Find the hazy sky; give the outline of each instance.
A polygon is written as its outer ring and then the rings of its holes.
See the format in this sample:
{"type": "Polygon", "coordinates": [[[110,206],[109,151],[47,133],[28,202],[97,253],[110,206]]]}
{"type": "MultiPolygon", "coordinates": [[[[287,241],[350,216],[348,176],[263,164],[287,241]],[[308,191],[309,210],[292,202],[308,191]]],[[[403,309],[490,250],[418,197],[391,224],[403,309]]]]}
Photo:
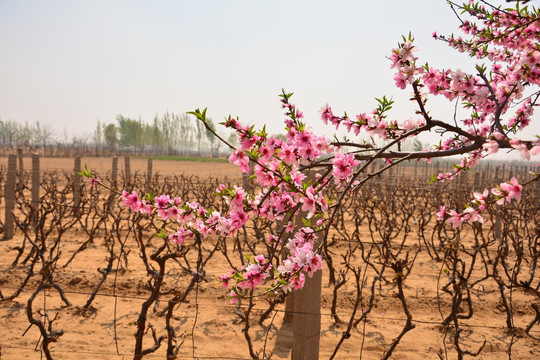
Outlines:
{"type": "MultiPolygon", "coordinates": [[[[444,0],[331,1],[235,0],[146,1],[0,0],[0,119],[31,123],[38,121],[49,124],[62,139],[64,132],[77,135],[92,134],[98,121],[112,123],[117,114],[149,121],[156,115],[167,111],[177,113],[208,107],[208,115],[219,122],[230,113],[246,123],[266,124],[271,132],[282,132],[282,110],[277,96],[282,87],[295,94],[292,101],[305,112],[306,118],[315,129],[331,136],[333,128],[323,126],[317,111],[328,102],[338,114],[346,111],[351,115],[368,111],[375,106],[374,97],[391,96],[399,102],[392,113],[394,118],[403,119],[414,116],[408,101],[410,90],[402,91],[394,86],[393,73],[386,58],[403,35],[411,31],[415,37],[420,59],[438,67],[457,67],[471,72],[474,64],[466,55],[458,54],[430,36],[435,29],[440,34],[456,32],[459,21],[444,0]]],[[[439,119],[452,119],[453,106],[434,100],[432,112],[439,119]]]]}

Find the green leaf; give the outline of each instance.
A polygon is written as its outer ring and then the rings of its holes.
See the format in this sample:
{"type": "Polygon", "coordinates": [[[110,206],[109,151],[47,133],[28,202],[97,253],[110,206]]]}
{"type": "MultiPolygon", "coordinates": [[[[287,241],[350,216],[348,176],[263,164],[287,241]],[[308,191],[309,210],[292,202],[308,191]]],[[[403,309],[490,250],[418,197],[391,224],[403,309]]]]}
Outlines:
{"type": "Polygon", "coordinates": [[[267,136],[266,127],[266,123],[263,127],[263,129],[258,132],[257,135],[261,137],[266,138],[267,136]]]}
{"type": "Polygon", "coordinates": [[[200,109],[197,108],[195,111],[191,112],[187,112],[187,114],[194,115],[196,118],[204,123],[206,123],[206,116],[207,108],[205,108],[201,113],[200,109]]]}
{"type": "Polygon", "coordinates": [[[242,275],[240,273],[236,272],[235,271],[234,278],[240,281],[243,281],[244,279],[242,275]]]}
{"type": "Polygon", "coordinates": [[[167,238],[167,234],[165,233],[164,229],[160,229],[158,233],[156,233],[156,236],[160,238],[165,239],[167,238]]]}
{"type": "Polygon", "coordinates": [[[85,167],[84,171],[79,172],[76,174],[90,178],[94,177],[93,176],[89,170],[86,164],[85,163],[85,167]]]}
{"type": "Polygon", "coordinates": [[[239,297],[241,297],[241,295],[237,289],[236,286],[232,288],[232,291],[239,297]]]}

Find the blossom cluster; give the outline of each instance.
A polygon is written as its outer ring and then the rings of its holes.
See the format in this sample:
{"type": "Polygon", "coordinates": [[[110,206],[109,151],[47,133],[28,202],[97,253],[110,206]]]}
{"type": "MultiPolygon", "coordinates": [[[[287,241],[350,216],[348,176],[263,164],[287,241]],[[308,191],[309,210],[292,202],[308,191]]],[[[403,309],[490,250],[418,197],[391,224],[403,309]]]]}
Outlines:
{"type": "MultiPolygon", "coordinates": [[[[129,193],[124,190],[122,193],[122,198],[123,204],[136,212],[149,215],[155,212],[162,221],[172,221],[178,223],[180,226],[176,232],[168,236],[170,240],[179,244],[183,244],[186,239],[195,237],[195,232],[205,237],[214,234],[225,236],[233,235],[249,220],[249,216],[244,210],[243,204],[246,200],[244,188],[236,187],[228,193],[227,199],[231,205],[229,213],[225,216],[217,211],[209,211],[197,202],[185,202],[179,197],[172,198],[167,195],[161,195],[146,199],[141,199],[136,191],[129,193]]],[[[224,190],[225,186],[222,184],[218,190],[224,190]]]]}
{"type": "Polygon", "coordinates": [[[293,289],[297,290],[304,286],[306,272],[311,277],[315,271],[322,270],[322,257],[314,252],[314,247],[316,236],[312,228],[302,228],[296,233],[294,237],[290,239],[287,245],[290,254],[278,268],[278,270],[282,279],[290,279],[282,290],[289,291],[293,289]]]}
{"type": "Polygon", "coordinates": [[[336,126],[337,130],[340,126],[344,126],[348,132],[352,132],[357,136],[363,131],[373,138],[377,137],[384,140],[389,139],[394,139],[404,134],[413,133],[413,130],[423,127],[426,122],[422,119],[418,119],[414,120],[409,118],[400,123],[396,120],[387,120],[387,116],[386,112],[390,109],[393,102],[384,98],[378,101],[380,105],[375,109],[371,111],[371,115],[364,113],[356,115],[356,120],[351,120],[346,114],[341,117],[334,115],[331,107],[327,104],[320,110],[321,118],[325,124],[331,123],[336,126]]]}
{"type": "MultiPolygon", "coordinates": [[[[495,153],[502,147],[517,149],[525,161],[540,153],[540,139],[524,141],[510,135],[525,128],[530,124],[538,97],[537,92],[527,96],[525,88],[540,85],[540,57],[539,44],[540,26],[537,10],[518,9],[512,10],[491,9],[472,1],[459,8],[478,20],[478,24],[467,20],[462,22],[461,29],[466,37],[432,35],[437,39],[447,42],[449,46],[479,59],[488,59],[492,64],[490,68],[484,64],[476,67],[476,73],[468,73],[459,69],[441,69],[425,64],[420,64],[416,55],[418,50],[411,35],[405,38],[389,55],[390,67],[396,70],[394,79],[398,88],[404,89],[408,86],[413,86],[414,92],[412,100],[425,107],[429,96],[443,96],[449,101],[459,100],[464,108],[471,112],[455,125],[436,123],[444,133],[455,133],[440,143],[434,151],[444,151],[472,146],[483,151],[481,157],[495,153]]],[[[356,122],[347,116],[335,116],[327,104],[321,111],[321,118],[326,123],[330,122],[337,127],[342,126],[358,135],[363,129],[372,137],[378,136],[383,139],[393,139],[405,133],[416,134],[413,130],[436,124],[426,110],[421,108],[419,112],[425,118],[414,121],[410,119],[400,122],[387,119],[386,107],[380,106],[368,115],[364,113],[356,116],[356,122]]],[[[463,151],[466,155],[453,172],[438,175],[437,179],[441,181],[452,179],[462,171],[470,168],[478,162],[479,152],[463,151]]]]}
{"type": "Polygon", "coordinates": [[[525,87],[540,86],[540,53],[538,49],[539,44],[540,24],[538,20],[538,10],[521,8],[507,10],[493,9],[472,1],[460,8],[479,23],[465,20],[460,27],[466,37],[446,37],[433,34],[435,38],[447,42],[449,46],[478,59],[486,59],[493,63],[490,69],[485,65],[477,66],[477,74],[466,74],[459,70],[440,70],[426,67],[426,71],[421,80],[431,94],[444,96],[450,100],[460,98],[466,107],[471,109],[471,116],[462,123],[471,134],[488,139],[483,145],[483,149],[488,155],[496,153],[502,144],[508,143],[513,148],[519,151],[522,158],[529,161],[531,156],[540,153],[540,141],[536,140],[527,142],[517,139],[509,139],[509,134],[523,129],[529,125],[533,115],[536,99],[526,95],[525,87]],[[508,115],[505,121],[503,115],[508,115]]]}
{"type": "MultiPolygon", "coordinates": [[[[230,295],[233,300],[240,298],[245,290],[250,290],[272,280],[271,287],[285,292],[303,287],[306,272],[309,277],[322,267],[322,259],[314,245],[316,235],[314,229],[324,224],[324,214],[328,211],[329,203],[322,190],[328,183],[327,179],[316,181],[322,177],[315,173],[308,176],[302,171],[302,167],[325,156],[335,154],[333,173],[337,182],[346,181],[352,176],[351,168],[359,164],[353,155],[344,155],[323,137],[318,137],[301,122],[302,112],[288,102],[289,95],[284,94],[282,104],[288,118],[286,140],[267,135],[264,131],[256,132],[252,128],[241,125],[238,120],[229,118],[224,125],[237,131],[240,147],[230,155],[229,161],[239,166],[242,172],[250,172],[250,162],[255,164],[254,175],[260,187],[259,193],[248,194],[244,188],[236,186],[231,188],[221,185],[216,190],[217,195],[224,197],[228,206],[226,214],[206,209],[198,203],[185,201],[179,197],[163,195],[141,199],[136,191],[122,193],[123,204],[134,211],[146,214],[156,214],[162,220],[179,224],[177,231],[167,236],[170,240],[181,245],[188,239],[198,236],[206,237],[212,235],[227,237],[233,236],[251,217],[259,217],[269,220],[286,222],[285,229],[290,238],[286,241],[287,257],[275,267],[262,255],[252,257],[249,264],[220,276],[220,281],[225,285],[232,288],[230,295]],[[292,220],[300,213],[308,220],[314,219],[314,224],[295,230],[292,220]]],[[[283,244],[276,235],[269,234],[268,243],[276,252],[283,244]]]]}
{"type": "Polygon", "coordinates": [[[510,181],[502,183],[496,187],[491,189],[492,199],[490,199],[490,191],[486,189],[482,193],[478,192],[473,193],[474,200],[472,202],[473,206],[467,206],[464,211],[460,213],[455,210],[447,211],[445,206],[441,206],[439,212],[437,212],[437,220],[442,221],[447,221],[452,224],[453,228],[456,229],[464,223],[470,223],[477,222],[484,223],[484,220],[481,214],[485,211],[487,203],[492,200],[498,205],[502,205],[505,203],[509,203],[513,200],[519,201],[522,195],[523,185],[519,184],[517,178],[513,177],[510,181]]]}

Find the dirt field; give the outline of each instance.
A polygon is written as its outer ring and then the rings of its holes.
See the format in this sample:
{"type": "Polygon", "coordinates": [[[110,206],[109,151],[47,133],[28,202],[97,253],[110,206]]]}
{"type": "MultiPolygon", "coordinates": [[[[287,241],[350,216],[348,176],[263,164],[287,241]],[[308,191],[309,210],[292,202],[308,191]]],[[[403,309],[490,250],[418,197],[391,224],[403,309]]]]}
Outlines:
{"type": "MultiPolygon", "coordinates": [[[[175,161],[153,160],[153,173],[158,173],[164,175],[197,175],[202,177],[217,176],[224,176],[232,178],[237,178],[241,176],[239,168],[232,164],[219,162],[214,163],[183,161],[175,161]]],[[[51,171],[56,170],[69,171],[73,169],[74,163],[74,159],[66,158],[54,158],[40,157],[40,171],[51,171]]],[[[94,169],[102,174],[111,171],[112,167],[112,159],[103,157],[83,157],[81,160],[81,166],[87,165],[89,169],[94,169]]],[[[130,158],[130,166],[132,174],[137,173],[145,174],[147,170],[148,159],[130,158]]],[[[24,169],[29,170],[33,167],[31,157],[24,157],[23,165],[24,169]]],[[[119,173],[125,171],[125,164],[124,157],[118,157],[118,169],[119,173]]],[[[0,157],[0,168],[7,168],[7,157],[0,157]]]]}
{"type": "MultiPolygon", "coordinates": [[[[142,304],[149,298],[148,274],[141,258],[138,244],[128,237],[125,245],[128,255],[121,261],[128,262],[124,269],[112,267],[89,310],[82,309],[94,289],[102,278],[108,255],[104,240],[107,234],[101,231],[89,246],[64,267],[70,257],[89,237],[84,231],[75,227],[63,236],[60,246],[61,256],[54,276],[72,305],[66,307],[55,289],[48,289],[39,293],[34,301],[33,310],[46,309],[49,319],[59,316],[53,323],[53,329],[63,329],[63,335],[50,346],[54,359],[128,359],[133,357],[134,337],[142,304]]],[[[176,307],[172,325],[181,344],[178,359],[251,359],[243,332],[244,324],[233,312],[235,308],[226,297],[227,292],[217,281],[218,275],[229,270],[226,258],[218,250],[206,266],[206,280],[176,307]]],[[[488,282],[472,291],[474,317],[462,320],[461,343],[464,349],[474,352],[486,341],[478,359],[508,359],[508,346],[513,340],[512,359],[538,359],[540,355],[540,324],[535,325],[528,336],[523,331],[535,315],[531,307],[535,298],[516,289],[511,298],[515,310],[514,324],[519,330],[513,335],[505,329],[506,316],[501,305],[496,282],[488,282]]],[[[456,352],[453,348],[453,329],[441,325],[441,313],[448,314],[449,299],[442,299],[442,311],[437,299],[441,281],[441,263],[432,260],[426,252],[420,252],[406,281],[404,290],[415,328],[405,334],[392,355],[391,359],[438,359],[437,353],[446,347],[448,359],[456,359],[456,352]]],[[[380,359],[392,341],[401,331],[405,323],[405,314],[396,295],[397,287],[391,283],[378,285],[374,307],[367,320],[356,327],[342,346],[335,359],[380,359]]],[[[25,305],[38,284],[39,276],[35,276],[16,299],[0,301],[0,360],[43,359],[40,349],[40,335],[37,326],[29,327],[25,305]]],[[[283,322],[285,304],[279,304],[269,318],[259,325],[256,316],[252,318],[251,334],[255,351],[274,354],[272,359],[289,359],[293,334],[292,325],[283,322]]],[[[11,266],[17,253],[14,249],[22,246],[23,235],[19,230],[12,240],[0,242],[0,289],[5,299],[14,293],[23,281],[28,269],[24,263],[11,266]]],[[[227,176],[242,181],[237,167],[229,164],[162,161],[153,161],[153,169],[163,175],[227,176]]],[[[346,328],[346,324],[336,324],[331,315],[332,292],[335,287],[329,285],[328,273],[324,268],[320,342],[320,359],[328,359],[346,328]]],[[[354,305],[354,278],[339,289],[338,316],[347,322],[354,305]]],[[[167,295],[152,306],[148,318],[160,337],[165,331],[164,317],[158,314],[166,307],[167,295]]],[[[187,287],[189,278],[179,264],[171,266],[167,274],[168,286],[180,289],[187,287]]],[[[46,159],[41,159],[41,171],[73,169],[73,159],[46,159]]],[[[111,158],[85,158],[80,161],[101,174],[111,170],[111,158]]],[[[146,172],[147,160],[131,158],[131,172],[146,172]]],[[[164,343],[157,351],[144,357],[150,359],[166,359],[164,343]]],[[[259,315],[267,308],[267,302],[261,298],[255,306],[254,314],[259,315]]],[[[361,227],[361,239],[371,241],[367,224],[361,227]]],[[[334,250],[336,254],[347,251],[347,246],[340,242],[334,250]]],[[[149,333],[145,338],[144,349],[153,344],[149,333]]],[[[209,253],[216,240],[202,244],[209,253]]],[[[25,158],[24,169],[31,169],[30,158],[25,158]]],[[[0,167],[6,169],[7,159],[1,158],[0,167]]],[[[484,275],[479,271],[473,274],[473,279],[484,275]]],[[[123,170],[123,159],[119,160],[119,171],[123,170]]],[[[362,266],[362,259],[356,259],[358,265],[362,266]]],[[[40,268],[33,270],[38,275],[40,268]]]]}

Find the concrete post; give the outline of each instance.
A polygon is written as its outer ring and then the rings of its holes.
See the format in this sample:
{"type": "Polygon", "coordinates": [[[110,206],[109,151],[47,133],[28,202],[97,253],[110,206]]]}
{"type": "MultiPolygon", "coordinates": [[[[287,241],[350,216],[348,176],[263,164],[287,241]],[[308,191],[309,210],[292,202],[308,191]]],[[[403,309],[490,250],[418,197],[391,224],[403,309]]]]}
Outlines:
{"type": "Polygon", "coordinates": [[[146,187],[146,191],[147,193],[150,192],[151,188],[152,175],[153,169],[153,162],[152,158],[148,158],[147,169],[146,187]]]}
{"type": "Polygon", "coordinates": [[[19,171],[22,171],[24,167],[23,164],[23,156],[22,149],[18,147],[17,152],[19,164],[19,171]]]}
{"type": "Polygon", "coordinates": [[[5,188],[5,202],[5,211],[4,234],[4,240],[13,239],[14,229],[14,222],[13,213],[15,201],[15,192],[16,170],[16,166],[17,156],[13,154],[8,156],[8,171],[5,188]]]}
{"type": "Polygon", "coordinates": [[[74,161],[74,178],[73,197],[74,201],[73,205],[75,211],[79,207],[81,199],[81,175],[77,174],[82,171],[81,170],[81,161],[80,157],[76,157],[74,161]]]}
{"type": "Polygon", "coordinates": [[[481,189],[481,175],[480,171],[475,171],[474,178],[474,187],[475,191],[480,191],[481,189]]]}
{"type": "MultiPolygon", "coordinates": [[[[304,288],[293,293],[292,305],[294,309],[293,322],[293,346],[291,360],[315,360],[319,359],[319,353],[321,321],[321,300],[322,278],[322,271],[317,271],[312,278],[306,277],[304,288]]],[[[295,222],[301,227],[303,223],[302,218],[307,215],[301,211],[295,222]]],[[[321,244],[323,240],[319,239],[314,242],[314,249],[317,249],[321,244]]],[[[306,181],[314,180],[314,174],[312,173],[307,175],[306,181]]]]}
{"type": "Polygon", "coordinates": [[[32,154],[32,189],[31,193],[32,209],[32,222],[34,226],[37,224],[38,218],[38,213],[40,198],[40,156],[37,154],[32,154]]]}
{"type": "Polygon", "coordinates": [[[112,164],[111,179],[113,186],[113,188],[116,188],[117,184],[118,172],[118,159],[117,157],[113,157],[112,160],[112,164]]]}
{"type": "Polygon", "coordinates": [[[243,185],[244,189],[250,192],[254,191],[253,190],[253,180],[249,178],[254,174],[255,163],[251,161],[249,163],[249,167],[250,171],[249,174],[242,174],[243,185]]]}
{"type": "Polygon", "coordinates": [[[130,162],[130,158],[129,156],[125,156],[124,160],[125,164],[125,184],[126,186],[129,182],[130,184],[131,173],[130,162]]]}

